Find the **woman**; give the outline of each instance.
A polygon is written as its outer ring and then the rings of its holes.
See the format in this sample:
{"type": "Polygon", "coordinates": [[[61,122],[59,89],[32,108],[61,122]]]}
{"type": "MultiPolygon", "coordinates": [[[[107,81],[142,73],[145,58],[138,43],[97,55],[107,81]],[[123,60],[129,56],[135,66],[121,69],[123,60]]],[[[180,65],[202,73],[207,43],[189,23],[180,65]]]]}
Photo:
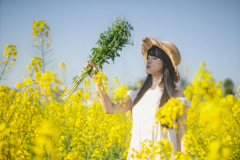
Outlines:
{"type": "MultiPolygon", "coordinates": [[[[172,97],[179,98],[184,105],[186,106],[185,109],[191,106],[191,101],[185,98],[184,94],[180,91],[175,89],[180,77],[177,67],[181,60],[180,54],[176,46],[172,43],[168,41],[158,41],[150,37],[145,37],[142,41],[141,45],[142,53],[144,60],[146,64],[146,69],[147,77],[143,85],[140,89],[136,90],[130,90],[126,93],[130,96],[126,103],[119,104],[119,103],[116,104],[112,103],[107,94],[102,93],[99,86],[95,84],[96,88],[100,94],[103,98],[99,100],[105,113],[108,114],[115,114],[125,112],[131,110],[132,113],[133,123],[132,135],[127,159],[132,159],[131,156],[132,152],[131,148],[134,148],[137,152],[141,151],[141,143],[146,139],[151,140],[154,145],[157,141],[161,140],[163,135],[171,142],[173,146],[173,150],[179,151],[183,152],[183,147],[182,140],[183,134],[182,130],[180,126],[180,122],[187,118],[185,112],[181,117],[177,119],[178,127],[177,131],[173,128],[168,128],[166,134],[161,130],[161,123],[155,124],[155,114],[157,109],[161,107],[172,97]],[[124,107],[123,105],[127,105],[124,107]]],[[[87,63],[84,68],[89,64],[93,66],[94,70],[99,71],[95,64],[91,63],[87,63]]],[[[184,128],[186,132],[186,125],[184,125],[184,128]]],[[[93,74],[92,78],[96,77],[93,74]]],[[[154,159],[161,159],[158,157],[154,159]]],[[[174,156],[172,153],[172,159],[174,156]]]]}

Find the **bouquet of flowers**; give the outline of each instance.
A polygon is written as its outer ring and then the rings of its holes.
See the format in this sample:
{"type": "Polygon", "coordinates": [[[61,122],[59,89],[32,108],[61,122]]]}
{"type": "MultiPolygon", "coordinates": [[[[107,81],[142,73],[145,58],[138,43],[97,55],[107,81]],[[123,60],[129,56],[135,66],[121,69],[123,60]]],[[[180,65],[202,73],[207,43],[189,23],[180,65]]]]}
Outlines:
{"type": "MultiPolygon", "coordinates": [[[[93,48],[91,49],[92,53],[93,54],[88,57],[90,60],[90,62],[96,64],[97,67],[102,71],[103,66],[106,62],[107,63],[109,64],[108,60],[111,58],[114,64],[115,57],[119,57],[121,56],[117,53],[120,49],[121,52],[123,47],[127,44],[132,44],[133,46],[133,41],[132,43],[130,42],[131,32],[129,31],[133,30],[133,27],[122,17],[123,18],[117,17],[115,17],[114,21],[111,28],[109,27],[108,26],[108,30],[103,33],[100,34],[100,38],[97,42],[96,44],[98,44],[98,48],[93,48]]],[[[72,81],[71,85],[64,93],[61,97],[65,102],[79,85],[88,75],[96,74],[96,73],[95,69],[94,71],[91,65],[90,64],[87,68],[83,69],[79,75],[73,78],[73,83],[72,81]]]]}

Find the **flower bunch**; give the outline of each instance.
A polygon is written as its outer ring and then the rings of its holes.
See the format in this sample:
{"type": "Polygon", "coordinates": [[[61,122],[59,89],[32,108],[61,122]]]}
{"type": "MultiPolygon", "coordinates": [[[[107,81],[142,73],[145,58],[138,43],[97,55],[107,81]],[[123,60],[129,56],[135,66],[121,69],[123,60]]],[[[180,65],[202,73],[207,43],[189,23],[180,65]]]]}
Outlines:
{"type": "Polygon", "coordinates": [[[220,82],[218,82],[215,86],[214,82],[214,78],[212,77],[210,72],[206,70],[205,66],[206,66],[204,62],[201,62],[199,68],[199,69],[195,75],[193,80],[192,81],[192,85],[195,87],[193,87],[191,92],[196,95],[199,95],[203,97],[205,101],[212,100],[210,99],[218,98],[218,99],[222,98],[222,92],[221,87],[222,83],[220,82]]]}
{"type": "MultiPolygon", "coordinates": [[[[106,62],[107,63],[109,64],[108,60],[110,59],[114,62],[114,61],[116,57],[120,57],[120,54],[117,53],[119,50],[122,51],[122,48],[127,44],[129,44],[130,38],[131,36],[130,31],[134,29],[133,28],[128,22],[126,22],[124,18],[115,17],[113,25],[110,29],[108,26],[108,30],[103,33],[100,34],[100,39],[98,40],[96,44],[98,44],[98,48],[93,48],[91,49],[92,53],[93,54],[88,57],[90,60],[90,62],[94,63],[102,71],[103,66],[106,62]]],[[[94,71],[91,65],[90,64],[87,68],[83,69],[81,73],[77,76],[73,78],[73,81],[70,87],[62,96],[63,101],[67,100],[77,87],[87,76],[92,74],[96,74],[96,73],[95,69],[94,71]]]]}
{"type": "MultiPolygon", "coordinates": [[[[103,93],[104,94],[108,94],[106,92],[108,84],[108,82],[107,84],[108,79],[105,73],[104,75],[102,72],[98,72],[95,76],[94,80],[93,81],[94,85],[96,83],[98,85],[100,85],[100,87],[100,88],[103,93]],[[103,82],[101,86],[100,84],[102,83],[100,82],[103,82]]],[[[102,99],[101,95],[100,98],[101,99],[102,99]]],[[[98,91],[97,92],[98,94],[98,91]]]]}
{"type": "Polygon", "coordinates": [[[114,77],[113,80],[113,82],[115,85],[120,84],[118,78],[119,77],[114,77]]]}
{"type": "Polygon", "coordinates": [[[141,151],[137,152],[134,148],[130,148],[131,152],[131,158],[144,159],[152,159],[156,158],[165,159],[163,158],[171,159],[173,155],[172,152],[176,153],[176,151],[174,150],[172,150],[172,144],[165,138],[164,138],[159,141],[155,142],[155,145],[151,140],[145,139],[141,144],[141,151]]]}
{"type": "Polygon", "coordinates": [[[89,89],[90,89],[90,81],[87,77],[84,82],[84,88],[89,89]]]}
{"type": "Polygon", "coordinates": [[[34,70],[36,73],[37,73],[41,71],[42,71],[42,63],[43,63],[42,59],[38,57],[34,57],[32,60],[29,61],[32,63],[28,64],[28,65],[27,69],[31,69],[32,66],[34,70]],[[39,67],[37,67],[38,64],[39,67]]]}
{"type": "Polygon", "coordinates": [[[17,55],[16,46],[14,45],[6,45],[3,56],[7,56],[5,57],[10,58],[12,56],[13,56],[17,55]]]}
{"type": "Polygon", "coordinates": [[[66,66],[64,62],[60,62],[59,65],[60,70],[62,73],[63,78],[65,87],[64,88],[63,90],[65,91],[66,89],[65,90],[66,86],[66,82],[65,77],[67,70],[66,71],[66,66]]]}
{"type": "Polygon", "coordinates": [[[119,102],[119,104],[126,103],[122,106],[124,106],[125,108],[126,104],[127,101],[129,97],[127,94],[128,88],[126,85],[118,85],[116,89],[112,91],[114,95],[114,98],[118,100],[119,102]],[[121,99],[123,99],[124,98],[123,102],[121,99]]]}
{"type": "Polygon", "coordinates": [[[113,92],[114,94],[114,98],[118,98],[122,99],[122,98],[126,97],[128,89],[128,87],[124,85],[119,85],[113,92]]]}
{"type": "Polygon", "coordinates": [[[41,58],[35,57],[34,57],[27,66],[27,69],[31,70],[32,68],[32,71],[28,73],[29,78],[26,78],[25,74],[24,77],[23,75],[24,81],[22,83],[18,82],[17,82],[15,86],[16,86],[17,89],[22,89],[28,86],[31,87],[32,87],[32,84],[36,87],[35,85],[37,85],[39,81],[40,77],[41,79],[42,73],[41,75],[42,62],[41,58]],[[33,74],[35,71],[35,78],[33,78],[33,74]]]}
{"type": "Polygon", "coordinates": [[[41,20],[37,21],[33,21],[32,29],[33,31],[33,37],[38,37],[40,40],[40,45],[38,41],[35,41],[35,45],[33,45],[34,49],[36,47],[40,52],[41,53],[37,52],[34,53],[39,54],[43,57],[40,58],[43,60],[42,66],[43,68],[43,72],[45,72],[45,68],[46,64],[47,64],[52,61],[50,59],[47,63],[46,59],[53,55],[51,55],[48,57],[45,55],[50,54],[48,53],[52,51],[50,50],[49,52],[47,49],[49,46],[51,41],[49,37],[49,33],[50,29],[46,23],[45,24],[45,20],[41,20]],[[45,44],[45,49],[44,47],[45,44]]]}
{"type": "MultiPolygon", "coordinates": [[[[5,69],[10,70],[10,66],[9,68],[8,64],[10,60],[12,56],[13,58],[16,54],[17,55],[18,52],[16,50],[16,46],[14,45],[6,45],[3,56],[5,57],[5,56],[9,59],[2,60],[1,59],[0,64],[5,63],[5,65],[4,69],[1,74],[0,76],[0,80],[2,79],[5,69]]],[[[14,65],[14,63],[16,60],[15,58],[11,59],[13,60],[11,63],[11,65],[14,65]]],[[[0,66],[0,70],[2,69],[0,66]]]]}
{"type": "Polygon", "coordinates": [[[180,102],[181,100],[177,98],[171,98],[162,106],[164,107],[159,108],[156,112],[156,124],[160,121],[162,125],[164,124],[171,128],[173,127],[177,129],[178,126],[177,125],[174,120],[177,119],[177,116],[181,116],[183,115],[184,105],[181,103],[180,102]]]}
{"type": "MultiPolygon", "coordinates": [[[[32,29],[33,31],[33,37],[38,37],[40,32],[40,34],[43,34],[47,37],[49,42],[50,42],[50,40],[48,34],[48,33],[50,29],[46,23],[45,24],[45,20],[41,20],[37,21],[33,21],[32,29]]],[[[43,43],[43,38],[42,39],[41,37],[40,42],[43,43]]]]}
{"type": "Polygon", "coordinates": [[[56,85],[58,84],[62,84],[61,79],[62,78],[57,77],[57,74],[51,71],[46,71],[48,72],[43,73],[38,83],[41,88],[45,89],[45,93],[48,93],[49,96],[51,94],[47,92],[50,92],[51,90],[52,89],[57,90],[56,89],[56,85]],[[57,84],[55,85],[54,85],[53,89],[52,87],[52,83],[57,84]],[[55,86],[55,89],[54,88],[55,86]]]}
{"type": "Polygon", "coordinates": [[[64,62],[60,62],[59,65],[60,71],[65,72],[66,72],[66,66],[64,62]]]}

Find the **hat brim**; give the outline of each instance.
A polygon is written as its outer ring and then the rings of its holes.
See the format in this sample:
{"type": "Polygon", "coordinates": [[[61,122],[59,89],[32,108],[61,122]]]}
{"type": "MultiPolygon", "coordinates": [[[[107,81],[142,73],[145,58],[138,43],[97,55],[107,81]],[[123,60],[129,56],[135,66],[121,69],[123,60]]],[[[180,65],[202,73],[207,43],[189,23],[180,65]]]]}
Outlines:
{"type": "Polygon", "coordinates": [[[143,38],[143,39],[141,43],[141,49],[142,55],[144,59],[144,61],[147,65],[147,60],[148,50],[154,46],[156,46],[160,48],[167,54],[171,61],[173,65],[175,71],[174,74],[174,82],[178,83],[180,79],[180,75],[178,71],[177,66],[180,62],[177,65],[174,60],[174,55],[173,55],[171,50],[167,45],[162,42],[155,39],[151,37],[147,37],[143,38]]]}

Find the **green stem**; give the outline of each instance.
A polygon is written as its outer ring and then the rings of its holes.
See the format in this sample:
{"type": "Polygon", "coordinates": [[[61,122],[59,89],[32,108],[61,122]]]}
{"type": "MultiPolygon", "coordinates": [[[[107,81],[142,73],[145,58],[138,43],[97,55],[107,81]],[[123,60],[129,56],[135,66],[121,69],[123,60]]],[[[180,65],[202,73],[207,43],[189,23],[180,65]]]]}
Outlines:
{"type": "MultiPolygon", "coordinates": [[[[92,132],[91,140],[89,145],[89,149],[87,153],[87,160],[89,159],[90,153],[90,149],[92,145],[93,133],[94,129],[93,131],[94,127],[92,127],[92,129],[91,134],[92,132]]],[[[97,105],[96,108],[95,117],[94,117],[96,121],[97,109],[97,105]]]]}
{"type": "Polygon", "coordinates": [[[65,79],[64,72],[62,72],[63,77],[64,81],[64,85],[66,86],[66,80],[65,79]]]}
{"type": "Polygon", "coordinates": [[[9,56],[7,63],[6,63],[2,73],[1,72],[0,80],[1,80],[4,72],[8,63],[10,59],[10,58],[9,56]]]}
{"type": "MultiPolygon", "coordinates": [[[[12,117],[14,114],[18,106],[17,105],[14,109],[14,110],[6,124],[7,127],[8,125],[8,124],[12,118],[12,117]]],[[[22,94],[18,103],[22,102],[21,101],[22,96],[23,97],[22,94]]],[[[23,92],[24,94],[24,92],[27,88],[26,86],[26,88],[23,92]]]]}
{"type": "MultiPolygon", "coordinates": [[[[43,74],[45,71],[45,65],[44,60],[44,56],[43,43],[41,43],[41,47],[42,59],[43,63],[42,64],[43,70],[43,74]]],[[[40,32],[41,36],[42,39],[43,37],[42,32],[40,32]]]]}

